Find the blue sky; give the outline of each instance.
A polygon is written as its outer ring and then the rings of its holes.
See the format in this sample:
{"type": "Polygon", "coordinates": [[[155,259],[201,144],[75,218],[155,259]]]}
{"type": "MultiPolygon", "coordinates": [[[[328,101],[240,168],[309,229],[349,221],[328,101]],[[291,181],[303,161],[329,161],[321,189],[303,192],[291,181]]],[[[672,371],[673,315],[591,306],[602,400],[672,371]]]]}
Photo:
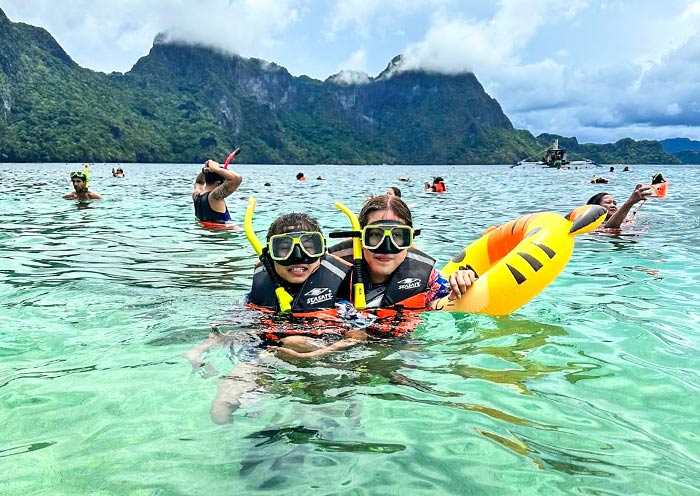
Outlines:
{"type": "Polygon", "coordinates": [[[612,142],[622,138],[655,139],[678,137],[700,139],[700,0],[622,0],[618,1],[552,0],[337,0],[70,0],[0,0],[0,6],[10,19],[46,28],[79,65],[103,72],[127,72],[139,58],[147,54],[157,33],[166,31],[173,40],[198,42],[246,57],[258,57],[286,67],[290,73],[324,79],[343,70],[362,71],[376,77],[396,54],[405,54],[405,69],[417,68],[448,73],[473,71],[488,93],[498,100],[515,127],[537,134],[547,132],[576,137],[582,142],[612,142]]]}

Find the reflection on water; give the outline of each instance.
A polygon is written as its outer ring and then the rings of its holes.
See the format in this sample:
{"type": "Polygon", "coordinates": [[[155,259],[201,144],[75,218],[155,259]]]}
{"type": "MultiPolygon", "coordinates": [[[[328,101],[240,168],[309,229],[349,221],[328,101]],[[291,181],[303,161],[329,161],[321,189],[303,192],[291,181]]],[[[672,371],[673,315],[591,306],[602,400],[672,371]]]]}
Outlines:
{"type": "MultiPolygon", "coordinates": [[[[181,355],[205,340],[214,326],[223,334],[258,330],[260,316],[239,306],[240,297],[249,289],[255,257],[242,232],[206,230],[194,222],[190,194],[198,164],[125,165],[125,179],[111,179],[111,163],[92,166],[91,187],[106,198],[83,206],[59,198],[70,189],[67,174],[76,164],[0,164],[0,178],[7,193],[0,200],[0,454],[9,480],[0,480],[1,494],[33,494],[48,486],[57,494],[86,494],[98,487],[106,494],[257,494],[394,494],[569,494],[573,491],[612,494],[698,494],[700,379],[700,314],[697,310],[700,248],[690,233],[700,224],[699,177],[694,168],[666,167],[663,174],[672,183],[666,200],[647,202],[637,216],[638,225],[649,229],[634,236],[587,236],[578,238],[572,260],[560,277],[529,305],[507,318],[429,312],[411,337],[365,344],[315,360],[273,360],[260,367],[253,401],[236,411],[229,427],[213,425],[208,414],[220,381],[240,359],[226,346],[211,350],[205,359],[211,368],[194,371],[181,355]],[[18,172],[40,171],[42,185],[30,189],[14,181],[18,172]]],[[[254,224],[261,238],[274,217],[288,211],[312,211],[326,231],[347,229],[347,218],[332,206],[338,200],[357,212],[365,196],[399,185],[423,233],[416,241],[442,265],[488,227],[540,209],[568,212],[593,194],[587,173],[480,167],[302,167],[307,177],[324,176],[328,181],[301,184],[294,180],[296,168],[251,165],[238,168],[246,180],[228,202],[233,218],[240,224],[249,193],[258,198],[254,224]],[[450,191],[441,197],[423,192],[422,183],[438,174],[449,180],[450,191]],[[412,183],[397,183],[398,176],[411,176],[412,183]]],[[[638,165],[639,175],[605,185],[620,198],[652,170],[638,165]]]]}

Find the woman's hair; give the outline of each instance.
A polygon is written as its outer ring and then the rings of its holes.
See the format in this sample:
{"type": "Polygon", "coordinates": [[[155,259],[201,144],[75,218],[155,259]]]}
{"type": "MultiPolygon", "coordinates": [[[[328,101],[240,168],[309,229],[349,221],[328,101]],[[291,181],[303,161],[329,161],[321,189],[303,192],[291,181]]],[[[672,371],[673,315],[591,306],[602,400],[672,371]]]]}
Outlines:
{"type": "Polygon", "coordinates": [[[588,205],[601,205],[603,198],[610,193],[605,192],[601,192],[591,197],[587,202],[588,205]]]}
{"type": "Polygon", "coordinates": [[[373,212],[378,211],[388,210],[394,213],[398,217],[404,221],[406,225],[413,227],[412,219],[412,215],[408,207],[401,198],[395,196],[379,195],[370,198],[366,200],[361,209],[358,219],[361,227],[366,227],[369,215],[373,212]]]}
{"type": "Polygon", "coordinates": [[[395,196],[400,198],[401,196],[401,190],[397,187],[393,186],[389,186],[391,187],[387,188],[393,190],[395,196]]]}
{"type": "Polygon", "coordinates": [[[272,222],[268,230],[266,238],[268,241],[273,235],[286,233],[295,230],[299,230],[315,232],[322,232],[321,228],[317,220],[316,220],[305,213],[289,213],[279,217],[272,222]]]}

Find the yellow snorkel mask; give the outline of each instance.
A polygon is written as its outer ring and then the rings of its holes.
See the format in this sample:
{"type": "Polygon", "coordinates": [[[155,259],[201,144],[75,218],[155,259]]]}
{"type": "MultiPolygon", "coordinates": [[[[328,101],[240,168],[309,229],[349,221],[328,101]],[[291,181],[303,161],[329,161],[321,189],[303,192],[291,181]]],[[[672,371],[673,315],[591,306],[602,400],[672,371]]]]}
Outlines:
{"type": "Polygon", "coordinates": [[[81,172],[71,172],[70,174],[70,178],[71,180],[75,178],[81,179],[85,184],[85,189],[89,188],[88,187],[89,175],[89,171],[88,164],[84,164],[84,170],[81,172]]]}

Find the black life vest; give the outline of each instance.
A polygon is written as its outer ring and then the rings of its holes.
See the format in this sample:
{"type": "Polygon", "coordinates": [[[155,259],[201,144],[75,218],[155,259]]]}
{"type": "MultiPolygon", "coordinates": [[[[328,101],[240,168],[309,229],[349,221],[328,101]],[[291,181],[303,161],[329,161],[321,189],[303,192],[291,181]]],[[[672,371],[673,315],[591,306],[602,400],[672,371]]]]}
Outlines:
{"type": "MultiPolygon", "coordinates": [[[[299,291],[293,296],[292,313],[300,313],[333,308],[339,292],[352,266],[336,256],[326,254],[317,270],[314,271],[304,283],[299,291]]],[[[279,312],[278,302],[274,290],[274,286],[270,277],[262,265],[257,264],[254,272],[252,288],[248,298],[250,304],[279,312]]]]}
{"type": "MultiPolygon", "coordinates": [[[[366,282],[365,295],[368,309],[377,308],[390,308],[400,306],[410,309],[420,310],[425,308],[425,298],[428,288],[429,279],[436,260],[416,248],[409,248],[405,259],[392,275],[388,283],[384,285],[373,288],[366,282]]],[[[352,240],[346,240],[329,247],[329,252],[348,262],[352,262],[353,253],[352,248],[352,240]]],[[[365,281],[369,281],[366,262],[363,265],[365,281]]]]}

